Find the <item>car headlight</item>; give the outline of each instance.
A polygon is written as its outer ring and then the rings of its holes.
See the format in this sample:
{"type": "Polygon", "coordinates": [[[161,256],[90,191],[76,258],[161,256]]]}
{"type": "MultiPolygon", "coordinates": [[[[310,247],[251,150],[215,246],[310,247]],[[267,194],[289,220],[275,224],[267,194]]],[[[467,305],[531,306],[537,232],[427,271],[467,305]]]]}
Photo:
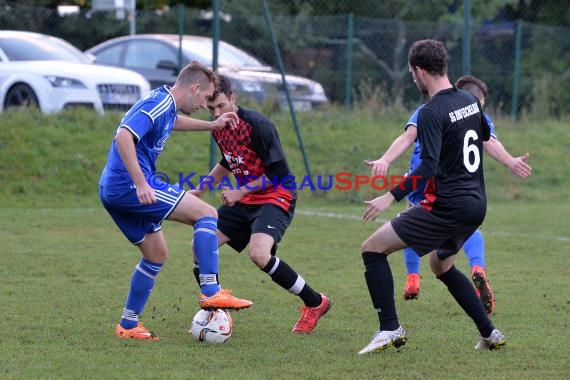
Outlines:
{"type": "Polygon", "coordinates": [[[50,83],[53,87],[76,88],[86,88],[85,84],[78,80],[71,78],[62,77],[56,76],[45,76],[45,77],[50,83]]]}

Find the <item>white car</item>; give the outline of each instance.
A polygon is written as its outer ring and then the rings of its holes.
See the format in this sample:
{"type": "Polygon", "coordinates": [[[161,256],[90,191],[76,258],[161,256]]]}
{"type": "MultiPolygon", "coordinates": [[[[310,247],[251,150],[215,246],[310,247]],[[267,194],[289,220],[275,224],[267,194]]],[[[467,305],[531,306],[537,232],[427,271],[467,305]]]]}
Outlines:
{"type": "Polygon", "coordinates": [[[89,56],[62,39],[42,34],[18,31],[0,31],[0,111],[12,107],[37,107],[43,112],[50,113],[77,106],[91,108],[102,114],[107,109],[128,109],[144,94],[151,89],[147,80],[139,74],[130,70],[102,66],[93,64],[89,56]]]}

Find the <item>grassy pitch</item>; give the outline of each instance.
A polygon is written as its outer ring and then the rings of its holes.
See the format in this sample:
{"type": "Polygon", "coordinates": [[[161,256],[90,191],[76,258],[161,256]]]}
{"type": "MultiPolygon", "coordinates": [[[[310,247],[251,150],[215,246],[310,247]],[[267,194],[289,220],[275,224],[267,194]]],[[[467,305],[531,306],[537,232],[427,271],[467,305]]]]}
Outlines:
{"type": "MultiPolygon", "coordinates": [[[[390,255],[400,322],[409,332],[409,343],[399,352],[392,349],[360,359],[355,353],[367,344],[378,324],[364,281],[359,245],[379,224],[359,222],[363,207],[356,205],[327,205],[304,201],[302,194],[298,213],[279,250],[279,256],[299,272],[311,286],[330,295],[332,308],[311,336],[299,336],[289,332],[298,316],[299,300],[277,286],[250,262],[245,253],[236,254],[228,248],[221,249],[221,282],[237,295],[254,300],[252,309],[233,313],[234,333],[225,345],[207,345],[194,342],[187,332],[192,317],[198,309],[198,288],[193,278],[188,250],[192,229],[167,222],[163,225],[172,255],[159,277],[141,320],[162,337],[160,342],[120,341],[113,336],[114,325],[118,322],[132,271],[139,254],[116,229],[102,208],[62,209],[2,209],[0,288],[0,378],[32,378],[165,378],[172,379],[209,378],[285,379],[408,378],[495,378],[565,378],[570,372],[569,355],[570,295],[568,288],[568,229],[553,215],[568,215],[570,203],[528,202],[491,202],[483,229],[485,238],[488,274],[498,302],[493,320],[509,339],[505,350],[481,353],[474,350],[476,329],[439,281],[430,272],[425,258],[422,263],[422,291],[418,301],[403,301],[401,291],[405,277],[402,256],[399,252],[390,255]]],[[[456,265],[464,272],[469,271],[465,256],[460,252],[456,265]]],[[[398,204],[380,217],[390,218],[404,205],[398,204]]]]}

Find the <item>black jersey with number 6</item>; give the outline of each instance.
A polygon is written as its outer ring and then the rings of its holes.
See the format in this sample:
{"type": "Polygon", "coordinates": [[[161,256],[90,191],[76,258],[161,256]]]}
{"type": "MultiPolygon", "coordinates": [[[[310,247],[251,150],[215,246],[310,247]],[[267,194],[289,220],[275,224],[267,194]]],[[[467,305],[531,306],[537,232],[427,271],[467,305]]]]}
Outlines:
{"type": "MultiPolygon", "coordinates": [[[[490,128],[482,112],[480,104],[472,94],[455,88],[451,88],[439,92],[432,97],[418,113],[418,136],[421,147],[421,164],[412,174],[426,176],[427,184],[424,192],[425,198],[419,205],[435,216],[445,219],[458,221],[462,223],[477,225],[482,223],[486,212],[486,197],[483,170],[483,141],[490,139],[490,128]]],[[[393,191],[394,196],[399,199],[413,189],[405,189],[401,191],[393,191]]]]}

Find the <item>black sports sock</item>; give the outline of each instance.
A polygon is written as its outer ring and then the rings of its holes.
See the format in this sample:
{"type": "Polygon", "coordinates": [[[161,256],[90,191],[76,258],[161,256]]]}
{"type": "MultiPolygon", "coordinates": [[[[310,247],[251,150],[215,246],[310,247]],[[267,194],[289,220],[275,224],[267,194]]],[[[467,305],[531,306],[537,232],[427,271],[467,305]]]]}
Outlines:
{"type": "Polygon", "coordinates": [[[494,328],[493,324],[487,315],[481,302],[468,278],[453,265],[448,271],[436,277],[447,286],[448,290],[454,298],[463,309],[474,321],[480,333],[483,337],[488,337],[494,328]]]}
{"type": "Polygon", "coordinates": [[[362,255],[366,270],[364,274],[373,305],[377,311],[380,324],[380,330],[394,331],[400,326],[397,316],[394,297],[394,288],[392,272],[385,254],[376,252],[363,252],[362,255]]]}
{"type": "Polygon", "coordinates": [[[283,288],[300,297],[306,306],[311,307],[316,307],[320,305],[322,301],[321,295],[311,288],[300,275],[293,270],[287,263],[272,255],[267,265],[263,269],[271,278],[276,283],[283,288]]]}
{"type": "Polygon", "coordinates": [[[198,285],[199,287],[200,285],[199,272],[199,268],[196,263],[193,269],[193,273],[195,278],[198,285]]]}

